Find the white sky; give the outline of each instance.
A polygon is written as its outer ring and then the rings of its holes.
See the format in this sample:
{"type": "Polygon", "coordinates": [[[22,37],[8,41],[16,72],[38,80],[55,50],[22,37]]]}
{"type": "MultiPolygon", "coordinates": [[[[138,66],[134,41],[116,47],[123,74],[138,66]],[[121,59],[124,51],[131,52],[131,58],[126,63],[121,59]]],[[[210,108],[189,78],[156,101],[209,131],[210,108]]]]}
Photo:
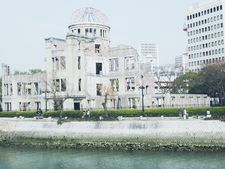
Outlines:
{"type": "Polygon", "coordinates": [[[94,7],[105,13],[108,18],[111,28],[111,45],[113,46],[121,44],[131,45],[138,49],[140,43],[142,42],[157,43],[159,48],[159,61],[160,65],[174,63],[174,57],[181,54],[185,51],[186,45],[186,34],[182,30],[186,11],[191,4],[197,1],[197,0],[118,0],[35,0],[0,0],[0,61],[10,65],[13,70],[28,70],[32,68],[40,68],[45,69],[46,66],[44,61],[45,53],[45,48],[44,39],[52,36],[60,38],[65,38],[72,14],[76,9],[84,7],[94,7]]]}

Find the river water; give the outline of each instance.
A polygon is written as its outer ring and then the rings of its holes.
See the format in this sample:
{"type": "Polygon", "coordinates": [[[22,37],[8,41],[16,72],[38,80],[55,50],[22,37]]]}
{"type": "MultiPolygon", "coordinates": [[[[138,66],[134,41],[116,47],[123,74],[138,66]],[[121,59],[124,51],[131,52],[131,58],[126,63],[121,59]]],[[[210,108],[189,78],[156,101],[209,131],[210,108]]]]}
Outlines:
{"type": "Polygon", "coordinates": [[[12,148],[0,147],[0,169],[225,169],[225,153],[199,153],[177,152],[134,152],[111,152],[97,151],[93,152],[88,151],[68,150],[37,150],[17,148],[12,148]]]}

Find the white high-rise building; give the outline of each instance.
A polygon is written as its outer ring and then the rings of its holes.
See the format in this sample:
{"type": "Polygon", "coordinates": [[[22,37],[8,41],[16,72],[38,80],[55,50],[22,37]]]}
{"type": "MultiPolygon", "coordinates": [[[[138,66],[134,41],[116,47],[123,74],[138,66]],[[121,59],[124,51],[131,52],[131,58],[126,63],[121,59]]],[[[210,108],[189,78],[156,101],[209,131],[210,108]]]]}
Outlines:
{"type": "Polygon", "coordinates": [[[151,64],[151,69],[152,73],[157,74],[158,74],[159,63],[158,54],[158,48],[156,44],[152,43],[141,43],[140,51],[141,55],[141,60],[144,60],[142,61],[147,62],[151,64]]]}
{"type": "Polygon", "coordinates": [[[201,3],[197,3],[192,5],[188,10],[186,16],[186,27],[183,29],[187,32],[188,40],[188,62],[189,70],[197,72],[205,65],[210,64],[221,62],[225,61],[224,46],[224,10],[225,0],[209,0],[201,3]]]}

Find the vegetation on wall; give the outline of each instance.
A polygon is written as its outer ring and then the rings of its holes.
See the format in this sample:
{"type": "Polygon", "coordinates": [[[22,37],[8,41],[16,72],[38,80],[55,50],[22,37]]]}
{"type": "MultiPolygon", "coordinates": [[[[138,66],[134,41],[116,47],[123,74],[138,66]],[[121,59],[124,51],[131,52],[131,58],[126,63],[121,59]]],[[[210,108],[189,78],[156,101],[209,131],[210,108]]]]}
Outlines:
{"type": "Polygon", "coordinates": [[[46,71],[39,69],[31,69],[28,71],[17,71],[19,70],[14,71],[14,75],[33,75],[39,73],[43,73],[46,71]]]}

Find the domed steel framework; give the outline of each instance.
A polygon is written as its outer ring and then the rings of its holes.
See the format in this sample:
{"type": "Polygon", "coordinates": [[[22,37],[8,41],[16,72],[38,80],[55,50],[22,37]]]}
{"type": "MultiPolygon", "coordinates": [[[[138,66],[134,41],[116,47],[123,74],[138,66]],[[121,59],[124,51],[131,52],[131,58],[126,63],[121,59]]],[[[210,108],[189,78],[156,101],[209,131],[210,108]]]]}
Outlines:
{"type": "Polygon", "coordinates": [[[81,8],[75,11],[72,16],[72,23],[73,25],[77,24],[90,23],[99,24],[108,26],[108,20],[105,14],[104,14],[100,11],[94,8],[89,7],[87,8],[81,8]]]}

